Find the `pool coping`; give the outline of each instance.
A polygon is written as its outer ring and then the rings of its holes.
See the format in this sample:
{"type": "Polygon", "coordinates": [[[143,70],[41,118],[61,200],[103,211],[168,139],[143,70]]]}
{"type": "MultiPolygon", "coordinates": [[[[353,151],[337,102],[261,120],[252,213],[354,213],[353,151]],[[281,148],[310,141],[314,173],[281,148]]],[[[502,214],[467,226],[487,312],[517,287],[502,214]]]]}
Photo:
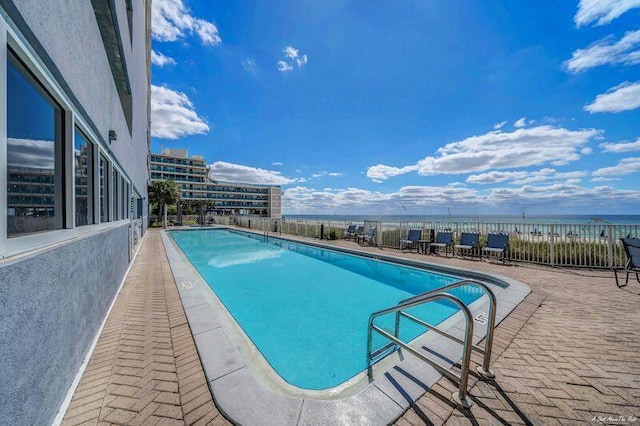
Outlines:
{"type": "MultiPolygon", "coordinates": [[[[396,355],[397,364],[390,367],[382,363],[374,367],[374,380],[353,393],[342,389],[322,395],[324,391],[292,392],[293,386],[283,386],[284,381],[266,363],[267,369],[258,361],[261,356],[255,347],[248,348],[237,333],[244,334],[209,287],[168,234],[163,230],[162,239],[204,370],[218,408],[229,419],[240,424],[389,424],[398,418],[442,377],[441,373],[410,355],[396,355]]],[[[438,272],[459,275],[489,283],[497,298],[496,327],[531,291],[528,286],[516,280],[503,276],[404,258],[385,253],[374,254],[360,250],[289,238],[278,235],[279,239],[419,268],[426,268],[438,272]]],[[[461,359],[461,347],[457,343],[431,332],[426,332],[419,342],[429,341],[429,352],[423,352],[444,364],[452,365],[461,359]]],[[[459,312],[441,324],[442,328],[459,337],[464,334],[464,320],[459,312]]],[[[469,306],[473,316],[488,312],[488,297],[482,296],[469,306]]],[[[486,329],[475,322],[473,343],[476,344],[485,337],[486,329]]],[[[215,228],[246,232],[232,227],[221,226],[215,228]]],[[[195,232],[200,229],[176,229],[195,232]]],[[[355,389],[350,379],[346,385],[355,389]]],[[[362,381],[362,377],[356,376],[355,382],[362,381]]]]}

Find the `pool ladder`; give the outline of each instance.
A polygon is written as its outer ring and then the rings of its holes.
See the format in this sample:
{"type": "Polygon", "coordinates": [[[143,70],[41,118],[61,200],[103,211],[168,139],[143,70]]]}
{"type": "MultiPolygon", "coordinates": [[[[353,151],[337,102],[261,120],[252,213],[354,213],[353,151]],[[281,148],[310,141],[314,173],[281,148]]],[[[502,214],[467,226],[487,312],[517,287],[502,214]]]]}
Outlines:
{"type": "Polygon", "coordinates": [[[478,374],[485,379],[491,379],[495,377],[494,373],[490,370],[490,362],[492,349],[496,312],[496,298],[493,292],[486,284],[473,280],[463,280],[410,298],[399,302],[396,306],[375,312],[370,315],[368,329],[367,354],[367,370],[369,378],[373,377],[373,365],[392,353],[401,348],[405,350],[433,367],[445,376],[458,383],[458,391],[452,394],[452,400],[466,409],[473,405],[467,398],[467,391],[471,350],[484,354],[482,366],[477,367],[478,374]],[[463,345],[463,352],[459,377],[447,367],[429,358],[400,339],[400,317],[405,318],[463,345]],[[406,309],[442,299],[449,300],[459,307],[465,318],[465,326],[464,339],[460,339],[441,329],[405,312],[406,309]],[[489,310],[484,348],[472,344],[474,319],[469,309],[458,297],[444,292],[467,285],[472,285],[482,288],[489,298],[489,310]],[[374,321],[377,317],[395,312],[395,327],[393,335],[374,324],[374,321]],[[391,342],[375,351],[372,350],[373,331],[380,334],[391,342]]]}

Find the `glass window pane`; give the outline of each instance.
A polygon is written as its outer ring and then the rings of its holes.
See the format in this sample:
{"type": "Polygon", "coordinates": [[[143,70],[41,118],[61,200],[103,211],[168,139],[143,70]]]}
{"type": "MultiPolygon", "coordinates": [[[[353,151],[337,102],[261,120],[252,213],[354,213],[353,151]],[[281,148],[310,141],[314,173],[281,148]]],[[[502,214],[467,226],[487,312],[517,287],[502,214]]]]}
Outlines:
{"type": "Polygon", "coordinates": [[[127,213],[126,218],[129,219],[131,218],[131,213],[133,209],[133,202],[130,195],[130,186],[129,182],[126,182],[127,205],[127,213]]]}
{"type": "Polygon", "coordinates": [[[18,59],[8,49],[7,72],[7,218],[7,236],[13,237],[25,234],[63,228],[62,192],[62,123],[63,111],[52,99],[18,59]]]}
{"type": "Polygon", "coordinates": [[[114,220],[119,220],[120,216],[119,189],[120,179],[118,171],[114,169],[113,174],[113,200],[114,216],[114,220]]]}
{"type": "Polygon", "coordinates": [[[126,180],[122,176],[122,182],[121,186],[122,190],[121,200],[122,210],[122,219],[126,219],[127,217],[127,207],[128,205],[127,200],[128,196],[126,184],[126,180]]]}
{"type": "Polygon", "coordinates": [[[108,163],[105,157],[101,155],[100,158],[99,181],[100,203],[100,221],[101,223],[109,221],[108,190],[108,163]]]}
{"type": "Polygon", "coordinates": [[[74,156],[75,194],[75,214],[76,226],[81,226],[93,223],[93,153],[92,145],[82,133],[76,128],[75,133],[74,156]]]}

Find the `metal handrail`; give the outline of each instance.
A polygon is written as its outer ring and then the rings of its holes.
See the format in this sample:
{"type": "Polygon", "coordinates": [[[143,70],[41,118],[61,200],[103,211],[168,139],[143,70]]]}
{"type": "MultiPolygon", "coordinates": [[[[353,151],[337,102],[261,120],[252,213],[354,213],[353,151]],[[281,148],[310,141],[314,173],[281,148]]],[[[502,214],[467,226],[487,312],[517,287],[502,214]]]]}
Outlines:
{"type": "Polygon", "coordinates": [[[388,350],[398,348],[386,346],[372,354],[372,343],[374,330],[392,342],[435,368],[450,379],[460,382],[458,392],[453,393],[452,398],[461,405],[468,408],[472,404],[466,399],[471,349],[484,354],[483,365],[477,369],[480,374],[487,378],[493,378],[494,374],[490,369],[490,360],[492,348],[496,311],[496,297],[486,284],[473,280],[462,280],[435,290],[427,292],[399,302],[396,306],[372,313],[369,319],[367,350],[367,370],[369,377],[372,377],[372,363],[376,357],[376,362],[393,352],[388,350]],[[463,352],[460,377],[451,372],[448,368],[430,359],[399,339],[400,329],[400,315],[463,345],[463,352]],[[465,333],[464,340],[454,336],[403,311],[405,309],[431,302],[440,299],[447,299],[459,306],[465,318],[465,333]],[[475,285],[481,288],[487,293],[490,303],[489,316],[484,349],[473,345],[473,319],[469,309],[458,297],[442,292],[465,285],[475,285]],[[394,336],[374,324],[374,320],[378,317],[390,313],[396,313],[394,336]],[[386,353],[383,357],[379,355],[386,353]]]}
{"type": "MultiPolygon", "coordinates": [[[[495,295],[491,289],[485,284],[475,280],[467,279],[456,282],[423,294],[441,292],[468,285],[474,285],[480,287],[487,295],[489,299],[489,309],[487,325],[487,330],[485,340],[485,348],[483,349],[475,345],[471,345],[472,349],[480,353],[484,354],[483,361],[483,365],[477,368],[477,372],[482,376],[486,378],[495,378],[494,374],[490,369],[490,363],[492,352],[493,339],[496,316],[496,309],[497,301],[495,295]]],[[[411,320],[431,329],[437,333],[445,336],[461,344],[465,344],[462,340],[440,329],[403,312],[397,312],[396,322],[399,328],[399,314],[411,320]]],[[[400,302],[399,304],[412,300],[413,297],[400,302]]]]}

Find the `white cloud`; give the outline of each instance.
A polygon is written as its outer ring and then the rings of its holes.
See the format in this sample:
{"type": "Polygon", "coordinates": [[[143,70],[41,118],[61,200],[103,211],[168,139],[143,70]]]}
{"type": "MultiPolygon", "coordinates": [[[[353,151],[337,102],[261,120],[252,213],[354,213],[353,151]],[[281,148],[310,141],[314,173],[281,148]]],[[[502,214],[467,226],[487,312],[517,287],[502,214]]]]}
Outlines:
{"type": "Polygon", "coordinates": [[[275,166],[283,166],[283,163],[281,162],[273,162],[272,165],[275,166]]]}
{"type": "Polygon", "coordinates": [[[501,121],[503,122],[496,123],[493,127],[494,130],[498,130],[502,128],[503,126],[507,124],[507,121],[501,121]]]}
{"type": "Polygon", "coordinates": [[[7,138],[7,143],[8,147],[7,154],[7,166],[12,167],[21,167],[47,169],[53,169],[55,160],[54,149],[55,144],[54,141],[42,140],[7,138]]]}
{"type": "Polygon", "coordinates": [[[625,82],[608,90],[606,93],[597,95],[593,103],[585,106],[584,109],[590,113],[601,112],[613,112],[615,113],[628,110],[632,110],[640,107],[640,81],[632,83],[625,82]]]}
{"type": "Polygon", "coordinates": [[[523,117],[514,122],[514,127],[519,128],[526,126],[526,119],[527,118],[523,117]]]}
{"type": "Polygon", "coordinates": [[[640,7],[640,0],[580,0],[577,13],[574,17],[574,21],[577,27],[583,26],[596,21],[594,26],[597,26],[609,23],[629,10],[640,7]]]}
{"type": "Polygon", "coordinates": [[[590,180],[593,182],[605,182],[618,181],[622,180],[621,178],[617,178],[601,177],[597,177],[590,180]]]}
{"type": "Polygon", "coordinates": [[[253,58],[247,58],[246,60],[242,61],[241,65],[245,71],[246,71],[254,75],[256,74],[257,67],[255,62],[253,58]]]}
{"type": "Polygon", "coordinates": [[[156,52],[155,50],[152,50],[151,55],[151,63],[157,66],[162,67],[165,65],[175,65],[176,61],[171,57],[166,56],[160,52],[156,52]]]}
{"type": "Polygon", "coordinates": [[[592,153],[593,151],[594,150],[590,147],[585,147],[581,149],[580,153],[583,155],[588,155],[592,153]]]}
{"type": "Polygon", "coordinates": [[[284,48],[283,51],[284,52],[286,57],[292,59],[296,59],[298,56],[299,49],[296,49],[291,46],[288,46],[284,48]]]}
{"type": "Polygon", "coordinates": [[[476,184],[493,184],[523,178],[527,176],[529,172],[521,171],[508,171],[504,172],[496,171],[491,171],[491,172],[475,175],[471,175],[467,177],[466,182],[476,184]]]}
{"type": "Polygon", "coordinates": [[[337,189],[326,188],[322,190],[299,186],[284,190],[283,205],[285,210],[291,212],[297,212],[301,210],[321,212],[332,212],[336,210],[349,211],[356,209],[360,211],[372,210],[378,212],[398,212],[403,204],[407,208],[440,205],[445,206],[457,203],[474,203],[480,200],[476,190],[452,185],[442,187],[420,186],[409,186],[401,188],[395,192],[385,194],[380,192],[355,188],[337,189]]]}
{"type": "Polygon", "coordinates": [[[316,178],[328,176],[326,177],[340,177],[342,174],[338,172],[334,172],[320,171],[322,172],[315,173],[311,175],[312,178],[316,178]]]}
{"type": "Polygon", "coordinates": [[[205,119],[199,116],[196,112],[193,104],[185,93],[172,90],[164,86],[159,86],[151,85],[151,135],[155,137],[169,139],[177,139],[187,135],[200,134],[206,134],[210,129],[205,119]]]}
{"type": "Polygon", "coordinates": [[[390,177],[394,177],[400,175],[419,170],[418,165],[399,167],[401,168],[380,164],[369,167],[367,170],[367,177],[371,178],[375,182],[380,183],[390,177]]]}
{"type": "Polygon", "coordinates": [[[283,49],[284,55],[284,59],[277,62],[278,71],[285,72],[291,71],[297,68],[298,69],[300,68],[308,62],[308,58],[306,54],[300,55],[299,50],[291,46],[288,46],[283,49]]]}
{"type": "Polygon", "coordinates": [[[162,41],[174,41],[184,38],[188,34],[196,34],[204,44],[211,45],[217,45],[222,41],[219,35],[218,29],[216,25],[203,19],[196,18],[190,14],[190,10],[184,5],[183,0],[153,0],[152,5],[152,36],[155,40],[162,41]]]}
{"type": "Polygon", "coordinates": [[[405,212],[404,206],[408,212],[423,212],[426,207],[431,210],[452,207],[462,209],[491,206],[492,209],[517,210],[524,204],[546,212],[551,202],[556,212],[575,212],[577,208],[587,208],[591,211],[601,208],[610,208],[611,204],[637,206],[640,192],[636,190],[619,190],[609,187],[584,188],[573,183],[557,183],[552,185],[542,186],[527,185],[515,188],[496,188],[485,194],[458,184],[453,184],[439,187],[433,186],[405,186],[394,192],[386,193],[355,188],[334,189],[328,188],[318,190],[303,186],[289,188],[284,191],[283,202],[283,210],[285,214],[303,211],[318,213],[351,212],[355,211],[372,214],[399,214],[405,212]]]}
{"type": "Polygon", "coordinates": [[[421,175],[454,174],[477,172],[494,169],[511,169],[544,164],[563,165],[579,159],[583,148],[590,141],[601,137],[602,132],[595,129],[583,129],[574,131],[548,125],[527,128],[521,128],[511,132],[495,131],[479,136],[473,136],[457,142],[450,143],[437,150],[439,155],[426,157],[415,164],[402,167],[396,167],[380,164],[368,168],[367,176],[377,182],[385,180],[391,177],[415,171],[421,175]]]}
{"type": "Polygon", "coordinates": [[[607,143],[603,143],[599,145],[603,150],[603,152],[609,152],[618,153],[636,151],[640,151],[640,137],[634,142],[607,143]]]}
{"type": "Polygon", "coordinates": [[[615,41],[611,35],[595,42],[585,49],[579,49],[573,52],[572,58],[563,63],[568,72],[575,73],[597,66],[607,64],[616,64],[631,65],[640,63],[640,30],[627,32],[620,40],[615,41]]]}
{"type": "Polygon", "coordinates": [[[632,157],[628,158],[623,158],[616,166],[601,168],[596,170],[591,174],[595,177],[605,177],[626,175],[635,173],[640,172],[640,157],[632,157]]]}
{"type": "Polygon", "coordinates": [[[503,188],[495,189],[485,198],[486,204],[517,207],[522,205],[535,206],[549,212],[549,206],[553,206],[553,212],[563,211],[574,213],[580,209],[590,211],[597,211],[603,208],[610,212],[612,203],[618,206],[622,204],[634,206],[638,204],[636,197],[640,196],[640,191],[634,190],[622,190],[606,186],[600,186],[592,188],[586,188],[575,184],[557,183],[552,185],[542,186],[535,186],[527,185],[517,188],[503,188]]]}
{"type": "Polygon", "coordinates": [[[237,182],[276,185],[284,185],[299,182],[299,180],[283,176],[280,171],[270,170],[248,166],[219,161],[207,166],[209,170],[209,177],[214,180],[218,181],[237,182]]]}
{"type": "Polygon", "coordinates": [[[508,182],[513,185],[522,185],[539,182],[552,181],[557,182],[561,181],[568,182],[576,182],[587,176],[587,172],[582,171],[558,172],[554,169],[550,168],[546,168],[536,171],[508,171],[504,172],[494,171],[477,175],[470,175],[466,180],[467,183],[485,184],[493,184],[503,182],[508,182]]]}
{"type": "Polygon", "coordinates": [[[278,61],[277,64],[278,71],[283,72],[293,71],[293,67],[287,63],[283,61],[278,61]]]}

